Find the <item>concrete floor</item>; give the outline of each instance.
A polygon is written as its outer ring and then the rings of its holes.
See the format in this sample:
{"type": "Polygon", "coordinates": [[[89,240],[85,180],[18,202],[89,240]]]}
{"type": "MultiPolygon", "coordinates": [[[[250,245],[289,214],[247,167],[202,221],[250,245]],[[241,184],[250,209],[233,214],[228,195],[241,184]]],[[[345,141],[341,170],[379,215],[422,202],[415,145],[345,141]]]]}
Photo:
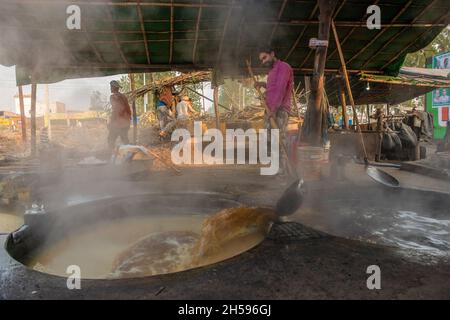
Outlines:
{"type": "MultiPolygon", "coordinates": [[[[317,238],[281,241],[269,238],[256,248],[237,257],[208,267],[169,275],[127,280],[82,280],[82,290],[67,290],[65,278],[51,276],[30,270],[12,259],[4,250],[0,249],[0,299],[7,299],[304,299],[450,299],[450,262],[445,260],[428,263],[428,257],[412,252],[409,259],[397,249],[325,235],[317,238]],[[371,265],[378,265],[381,269],[381,290],[368,290],[366,286],[366,268],[371,265]]],[[[78,174],[78,184],[66,183],[63,178],[58,185],[54,185],[45,189],[51,208],[56,208],[74,200],[74,194],[79,198],[132,194],[143,190],[163,192],[206,190],[234,195],[245,204],[271,207],[282,192],[281,181],[273,177],[262,177],[255,168],[237,169],[233,167],[218,168],[198,168],[184,169],[182,176],[178,177],[169,172],[156,173],[145,181],[97,181],[93,183],[83,183],[84,178],[78,174]]],[[[404,187],[450,193],[450,182],[445,182],[391,169],[385,169],[395,175],[404,187]]],[[[353,165],[346,168],[347,185],[355,187],[374,184],[365,174],[362,166],[353,165]]],[[[0,235],[0,243],[4,242],[7,235],[0,235]]]]}

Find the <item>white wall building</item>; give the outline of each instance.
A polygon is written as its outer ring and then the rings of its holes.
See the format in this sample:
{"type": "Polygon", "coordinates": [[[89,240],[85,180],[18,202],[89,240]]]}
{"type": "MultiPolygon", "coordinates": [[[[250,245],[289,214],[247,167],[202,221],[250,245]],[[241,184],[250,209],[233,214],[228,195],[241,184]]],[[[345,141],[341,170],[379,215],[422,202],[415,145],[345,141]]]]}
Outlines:
{"type": "MultiPolygon", "coordinates": [[[[65,112],[65,104],[60,102],[51,102],[50,105],[50,113],[54,113],[58,112],[61,113],[65,112]]],[[[25,116],[28,118],[32,117],[31,116],[31,95],[24,95],[24,104],[25,116]]],[[[36,117],[41,117],[45,115],[46,106],[45,103],[39,102],[41,101],[36,101],[36,117]]],[[[15,94],[14,99],[14,108],[13,112],[20,114],[20,105],[19,96],[15,94]]]]}

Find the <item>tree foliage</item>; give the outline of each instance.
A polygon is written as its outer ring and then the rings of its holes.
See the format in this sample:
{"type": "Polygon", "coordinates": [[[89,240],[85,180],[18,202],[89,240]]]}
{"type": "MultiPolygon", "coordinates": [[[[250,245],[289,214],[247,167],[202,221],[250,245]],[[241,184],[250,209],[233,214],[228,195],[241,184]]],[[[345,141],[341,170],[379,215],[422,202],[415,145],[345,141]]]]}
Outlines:
{"type": "MultiPolygon", "coordinates": [[[[416,52],[407,55],[405,61],[404,66],[411,67],[416,67],[425,68],[427,65],[427,60],[432,57],[438,54],[443,53],[450,51],[450,26],[448,26],[426,47],[416,52]]],[[[421,96],[414,99],[405,102],[400,104],[400,108],[405,109],[411,109],[416,106],[420,110],[425,110],[425,96],[421,96]]]]}
{"type": "Polygon", "coordinates": [[[92,92],[90,98],[90,108],[88,108],[92,111],[104,111],[108,103],[107,98],[99,91],[96,90],[92,92]]]}

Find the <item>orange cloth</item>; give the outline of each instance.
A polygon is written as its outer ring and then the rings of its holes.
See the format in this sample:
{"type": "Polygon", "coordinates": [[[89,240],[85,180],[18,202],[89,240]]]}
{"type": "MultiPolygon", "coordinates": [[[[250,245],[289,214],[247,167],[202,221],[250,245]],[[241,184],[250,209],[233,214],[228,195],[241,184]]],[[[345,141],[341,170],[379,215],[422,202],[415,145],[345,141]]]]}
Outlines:
{"type": "Polygon", "coordinates": [[[173,105],[174,99],[171,88],[169,87],[163,87],[161,91],[159,96],[159,100],[165,103],[168,108],[171,109],[173,105]]]}

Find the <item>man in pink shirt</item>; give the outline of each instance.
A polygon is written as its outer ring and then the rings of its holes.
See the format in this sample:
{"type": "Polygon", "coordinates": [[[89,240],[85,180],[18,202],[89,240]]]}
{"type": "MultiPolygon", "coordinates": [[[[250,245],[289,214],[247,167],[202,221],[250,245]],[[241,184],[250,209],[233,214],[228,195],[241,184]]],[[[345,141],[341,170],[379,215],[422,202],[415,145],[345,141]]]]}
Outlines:
{"type": "MultiPolygon", "coordinates": [[[[286,134],[289,116],[291,108],[292,95],[294,84],[293,70],[289,64],[278,59],[272,49],[261,49],[259,55],[260,62],[264,65],[271,68],[268,75],[267,82],[257,84],[266,88],[265,97],[266,103],[271,115],[265,114],[265,128],[271,130],[270,117],[271,116],[275,119],[280,130],[281,143],[286,143],[286,134]]],[[[280,160],[281,166],[279,174],[283,174],[286,169],[286,161],[288,160],[284,158],[280,160]]]]}

